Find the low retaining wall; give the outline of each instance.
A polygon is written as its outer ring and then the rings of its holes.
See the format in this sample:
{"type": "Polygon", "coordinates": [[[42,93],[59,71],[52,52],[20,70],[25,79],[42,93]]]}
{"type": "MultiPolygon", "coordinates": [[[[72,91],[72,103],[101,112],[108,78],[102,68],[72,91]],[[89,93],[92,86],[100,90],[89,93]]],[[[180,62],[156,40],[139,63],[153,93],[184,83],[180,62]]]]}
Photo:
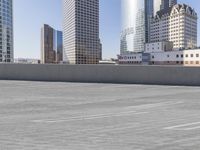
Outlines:
{"type": "Polygon", "coordinates": [[[168,85],[181,85],[200,86],[200,68],[196,67],[167,66],[139,66],[117,65],[41,65],[19,64],[0,64],[0,80],[19,80],[42,81],[51,81],[74,82],[85,82],[104,83],[108,83],[143,84],[147,84],[168,85]]]}

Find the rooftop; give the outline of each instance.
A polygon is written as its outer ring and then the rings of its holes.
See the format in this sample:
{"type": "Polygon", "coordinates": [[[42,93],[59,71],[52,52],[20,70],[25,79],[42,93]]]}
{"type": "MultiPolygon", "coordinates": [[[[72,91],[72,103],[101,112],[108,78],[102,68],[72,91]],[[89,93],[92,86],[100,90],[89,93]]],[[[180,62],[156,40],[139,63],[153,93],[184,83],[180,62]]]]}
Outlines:
{"type": "Polygon", "coordinates": [[[106,84],[67,83],[51,82],[4,81],[0,81],[0,134],[0,149],[5,150],[34,150],[32,149],[40,150],[89,150],[144,150],[146,149],[151,150],[194,149],[199,149],[200,141],[200,87],[157,86],[147,85],[106,84]]]}
{"type": "Polygon", "coordinates": [[[175,10],[179,12],[182,11],[183,11],[195,16],[197,16],[197,14],[193,8],[186,4],[177,4],[172,7],[167,8],[169,9],[164,9],[157,12],[155,18],[158,19],[165,15],[168,16],[171,12],[173,9],[177,9],[175,10]]]}

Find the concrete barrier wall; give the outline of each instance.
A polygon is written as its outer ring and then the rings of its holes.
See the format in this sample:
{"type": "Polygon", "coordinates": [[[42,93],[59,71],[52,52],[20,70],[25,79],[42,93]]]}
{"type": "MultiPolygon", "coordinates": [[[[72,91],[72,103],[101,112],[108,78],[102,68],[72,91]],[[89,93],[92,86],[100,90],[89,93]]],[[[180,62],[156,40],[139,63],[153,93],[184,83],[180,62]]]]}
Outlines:
{"type": "Polygon", "coordinates": [[[200,68],[196,67],[160,66],[139,66],[117,65],[40,65],[18,64],[0,64],[0,80],[20,80],[43,81],[53,81],[76,82],[84,82],[107,83],[111,83],[146,84],[169,85],[183,85],[200,86],[200,68]]]}

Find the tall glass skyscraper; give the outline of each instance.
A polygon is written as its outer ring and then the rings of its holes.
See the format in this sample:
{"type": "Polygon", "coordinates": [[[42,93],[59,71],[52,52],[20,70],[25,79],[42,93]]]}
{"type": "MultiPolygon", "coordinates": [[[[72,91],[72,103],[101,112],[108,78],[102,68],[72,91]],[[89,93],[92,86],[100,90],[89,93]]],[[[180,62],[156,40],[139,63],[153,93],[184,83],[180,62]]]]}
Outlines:
{"type": "Polygon", "coordinates": [[[12,62],[14,61],[13,50],[13,4],[12,0],[0,0],[0,62],[12,62]]]}
{"type": "Polygon", "coordinates": [[[152,0],[122,0],[122,5],[121,3],[122,9],[122,27],[121,40],[121,44],[120,48],[121,50],[121,54],[125,54],[133,52],[140,52],[144,51],[144,45],[145,43],[148,39],[148,18],[153,12],[153,5],[152,0]]]}
{"type": "Polygon", "coordinates": [[[55,30],[54,32],[54,36],[55,42],[54,40],[55,45],[54,43],[55,46],[54,49],[56,52],[56,62],[58,63],[63,61],[63,33],[64,32],[55,30]]]}
{"type": "Polygon", "coordinates": [[[99,35],[99,0],[63,0],[64,22],[63,26],[64,46],[64,60],[69,63],[72,64],[95,64],[99,63],[99,60],[101,60],[101,45],[99,35]]]}
{"type": "Polygon", "coordinates": [[[145,37],[146,37],[145,41],[146,43],[150,41],[150,38],[149,40],[150,36],[150,20],[151,22],[150,18],[151,19],[153,15],[153,0],[145,0],[145,29],[146,33],[145,37]]]}

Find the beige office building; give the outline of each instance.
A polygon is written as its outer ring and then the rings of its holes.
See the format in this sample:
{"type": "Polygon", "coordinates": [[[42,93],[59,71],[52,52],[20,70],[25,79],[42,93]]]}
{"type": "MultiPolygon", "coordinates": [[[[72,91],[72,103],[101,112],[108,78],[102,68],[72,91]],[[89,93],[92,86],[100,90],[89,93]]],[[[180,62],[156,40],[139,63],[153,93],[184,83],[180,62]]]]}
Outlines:
{"type": "Polygon", "coordinates": [[[63,26],[64,44],[64,61],[71,64],[95,64],[99,63],[99,60],[101,60],[101,45],[99,35],[99,0],[63,0],[64,21],[63,26]]]}

